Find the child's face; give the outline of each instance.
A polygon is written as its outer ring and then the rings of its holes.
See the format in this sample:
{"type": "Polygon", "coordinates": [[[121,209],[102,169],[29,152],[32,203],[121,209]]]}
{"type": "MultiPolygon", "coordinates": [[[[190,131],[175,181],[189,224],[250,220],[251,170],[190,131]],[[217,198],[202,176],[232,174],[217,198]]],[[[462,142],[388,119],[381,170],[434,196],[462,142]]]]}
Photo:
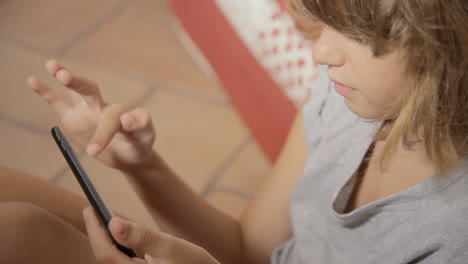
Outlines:
{"type": "Polygon", "coordinates": [[[370,46],[357,42],[332,29],[325,27],[320,36],[313,46],[313,56],[316,63],[329,65],[328,74],[331,80],[335,82],[335,88],[337,92],[344,96],[347,106],[357,115],[367,119],[380,119],[390,108],[396,101],[404,84],[404,69],[405,65],[402,52],[394,52],[379,58],[374,57],[370,46]]]}

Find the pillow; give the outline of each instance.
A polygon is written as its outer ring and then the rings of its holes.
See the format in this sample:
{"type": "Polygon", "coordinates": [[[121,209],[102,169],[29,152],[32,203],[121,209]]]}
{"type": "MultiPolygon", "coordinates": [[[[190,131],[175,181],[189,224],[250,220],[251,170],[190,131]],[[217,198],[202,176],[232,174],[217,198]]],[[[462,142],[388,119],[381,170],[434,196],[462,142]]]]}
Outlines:
{"type": "Polygon", "coordinates": [[[315,67],[311,57],[311,46],[303,40],[300,33],[295,30],[293,21],[284,8],[282,1],[268,0],[199,0],[195,1],[179,0],[169,0],[175,15],[184,32],[209,64],[229,96],[232,103],[249,129],[252,135],[266,155],[274,163],[280,152],[298,108],[308,96],[310,84],[316,73],[315,67]]]}
{"type": "Polygon", "coordinates": [[[301,106],[308,97],[310,92],[310,85],[317,73],[317,67],[314,63],[311,54],[311,46],[295,28],[294,21],[288,13],[284,5],[283,1],[271,0],[238,0],[234,1],[230,0],[215,0],[216,3],[223,14],[250,51],[268,72],[289,99],[297,106],[301,106]]]}

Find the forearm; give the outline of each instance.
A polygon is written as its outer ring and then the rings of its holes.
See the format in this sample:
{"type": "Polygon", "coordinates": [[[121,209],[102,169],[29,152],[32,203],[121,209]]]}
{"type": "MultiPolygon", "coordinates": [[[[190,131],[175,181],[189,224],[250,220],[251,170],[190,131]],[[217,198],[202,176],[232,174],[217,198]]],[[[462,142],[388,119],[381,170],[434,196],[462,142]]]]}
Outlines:
{"type": "Polygon", "coordinates": [[[183,238],[201,246],[207,250],[217,258],[222,263],[249,263],[244,259],[243,240],[241,226],[239,222],[216,209],[210,205],[201,197],[188,187],[169,167],[161,158],[158,154],[154,152],[151,157],[141,166],[134,168],[121,170],[126,174],[153,215],[163,219],[162,220],[170,225],[171,229],[175,229],[183,238]]]}

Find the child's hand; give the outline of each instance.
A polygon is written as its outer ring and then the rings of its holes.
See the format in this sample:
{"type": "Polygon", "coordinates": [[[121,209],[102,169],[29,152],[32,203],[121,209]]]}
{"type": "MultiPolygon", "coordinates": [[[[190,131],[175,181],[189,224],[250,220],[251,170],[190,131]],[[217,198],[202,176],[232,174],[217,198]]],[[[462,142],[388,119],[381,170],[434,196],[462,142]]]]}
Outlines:
{"type": "Polygon", "coordinates": [[[146,262],[140,259],[132,259],[120,252],[112,243],[107,233],[99,221],[91,207],[84,208],[84,215],[87,232],[93,251],[98,263],[104,263],[135,264],[139,263],[158,264],[220,264],[206,250],[196,245],[168,234],[157,231],[153,231],[143,226],[115,217],[110,221],[109,226],[110,232],[116,241],[128,248],[136,250],[141,256],[145,258],[146,262]]]}
{"type": "Polygon", "coordinates": [[[88,154],[95,156],[105,164],[111,167],[120,169],[139,165],[149,158],[155,138],[155,131],[149,113],[141,108],[130,111],[123,105],[118,104],[106,103],[101,96],[98,85],[94,82],[76,76],[52,59],[45,64],[47,71],[55,77],[60,83],[69,88],[71,101],[66,98],[60,93],[54,90],[33,76],[29,77],[27,81],[28,85],[51,106],[56,110],[63,124],[63,128],[77,144],[86,148],[88,154]]]}

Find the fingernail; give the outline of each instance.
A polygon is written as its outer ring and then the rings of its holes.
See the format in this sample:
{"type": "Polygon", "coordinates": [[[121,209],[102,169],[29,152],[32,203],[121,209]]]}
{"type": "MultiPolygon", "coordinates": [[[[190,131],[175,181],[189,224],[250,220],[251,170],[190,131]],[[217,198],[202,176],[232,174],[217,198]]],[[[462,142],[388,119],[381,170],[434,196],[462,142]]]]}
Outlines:
{"type": "Polygon", "coordinates": [[[93,156],[97,155],[97,153],[101,150],[101,146],[99,144],[93,143],[88,145],[87,150],[86,150],[89,155],[93,156]]]}
{"type": "Polygon", "coordinates": [[[119,223],[118,232],[120,236],[124,236],[127,234],[128,228],[128,224],[124,222],[126,221],[120,220],[119,219],[119,223]]]}
{"type": "Polygon", "coordinates": [[[51,59],[49,60],[44,64],[47,66],[51,66],[56,63],[57,63],[55,59],[51,59]]]}
{"type": "Polygon", "coordinates": [[[67,71],[64,69],[62,69],[58,71],[56,75],[57,75],[57,77],[61,78],[65,78],[67,75],[67,71]]]}
{"type": "Polygon", "coordinates": [[[72,83],[72,79],[73,79],[72,75],[66,70],[65,69],[61,69],[56,73],[56,77],[62,84],[66,84],[67,85],[72,83]]]}
{"type": "Polygon", "coordinates": [[[132,116],[128,114],[125,114],[121,116],[122,123],[124,124],[124,127],[128,129],[132,127],[135,121],[134,120],[132,116]]]}
{"type": "Polygon", "coordinates": [[[26,81],[28,85],[34,89],[35,90],[39,89],[38,88],[37,84],[36,86],[35,83],[36,79],[35,76],[29,76],[26,81]]]}

